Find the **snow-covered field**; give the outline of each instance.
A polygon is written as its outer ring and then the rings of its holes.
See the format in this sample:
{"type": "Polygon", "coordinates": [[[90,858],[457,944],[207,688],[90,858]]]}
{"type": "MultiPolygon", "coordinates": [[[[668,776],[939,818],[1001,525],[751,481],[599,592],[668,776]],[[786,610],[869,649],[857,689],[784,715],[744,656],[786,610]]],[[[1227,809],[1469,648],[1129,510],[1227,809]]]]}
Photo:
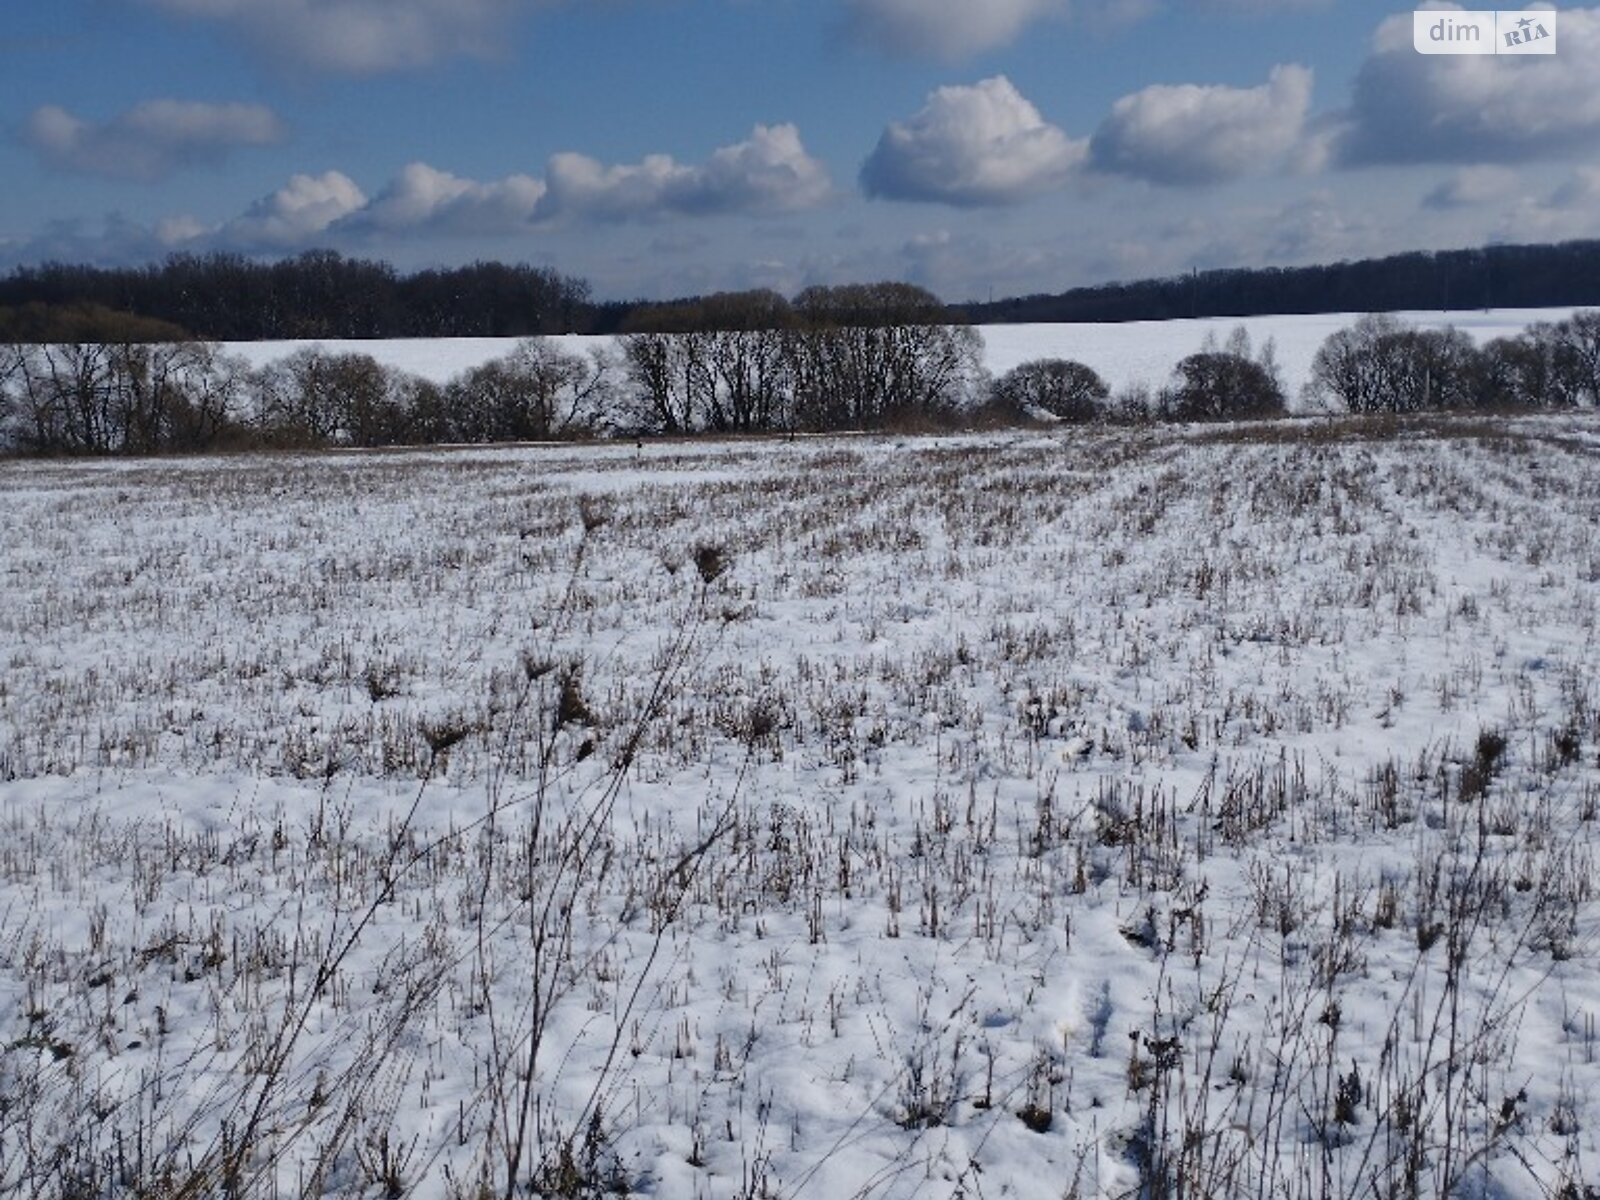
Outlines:
{"type": "MultiPolygon", "coordinates": [[[[1327,336],[1356,322],[1360,314],[1330,314],[1307,316],[1273,316],[1101,324],[1034,324],[982,326],[979,331],[985,342],[984,364],[995,377],[1032,358],[1057,357],[1082,361],[1101,374],[1114,391],[1141,385],[1156,391],[1167,383],[1177,362],[1200,349],[1209,335],[1224,343],[1233,329],[1243,325],[1257,350],[1272,340],[1292,405],[1309,378],[1313,357],[1327,336]]],[[[517,339],[460,338],[456,339],[398,339],[374,342],[334,340],[318,343],[329,350],[369,353],[383,363],[440,383],[511,350],[517,339]]],[[[1554,309],[1398,313],[1399,318],[1425,328],[1458,327],[1482,344],[1496,337],[1513,336],[1536,321],[1556,321],[1571,315],[1572,308],[1554,309]]],[[[227,348],[259,367],[281,358],[309,342],[228,343],[227,348]]],[[[613,338],[567,336],[553,339],[574,352],[612,345],[613,338]]]]}
{"type": "Polygon", "coordinates": [[[1434,421],[1382,438],[1322,423],[918,439],[877,438],[0,465],[0,1195],[592,1195],[607,1189],[658,1197],[1572,1196],[1600,1186],[1596,854],[1600,838],[1600,422],[1582,415],[1509,421],[1434,421]]]}

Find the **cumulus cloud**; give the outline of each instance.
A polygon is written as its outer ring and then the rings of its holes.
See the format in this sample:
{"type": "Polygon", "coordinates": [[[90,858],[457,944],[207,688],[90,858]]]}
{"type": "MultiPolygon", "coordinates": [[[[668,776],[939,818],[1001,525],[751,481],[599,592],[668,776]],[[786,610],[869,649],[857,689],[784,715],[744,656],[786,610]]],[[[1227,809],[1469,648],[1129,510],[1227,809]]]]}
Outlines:
{"type": "Polygon", "coordinates": [[[831,181],[824,165],[806,153],[797,127],[790,123],[773,126],[756,125],[748,139],[716,150],[700,172],[700,177],[680,202],[684,211],[699,213],[738,211],[770,213],[795,211],[816,206],[831,194],[831,181]]]}
{"type": "Polygon", "coordinates": [[[668,155],[650,155],[637,164],[608,166],[578,153],[553,155],[543,179],[520,173],[495,181],[475,181],[417,161],[409,164],[370,198],[344,174],[333,170],[319,176],[300,175],[223,227],[220,237],[227,244],[249,248],[288,249],[345,238],[369,241],[411,237],[513,235],[560,223],[643,221],[670,215],[775,214],[816,205],[832,191],[824,166],[807,155],[794,125],[757,126],[748,139],[716,150],[703,165],[680,164],[668,155]]]}
{"type": "Polygon", "coordinates": [[[1274,67],[1266,84],[1248,90],[1224,86],[1156,85],[1120,99],[1092,138],[1091,159],[1096,168],[1171,186],[1214,183],[1270,169],[1295,148],[1302,135],[1310,102],[1313,77],[1310,69],[1295,64],[1274,67]]]}
{"type": "Polygon", "coordinates": [[[1061,129],[1046,122],[1038,111],[1005,76],[995,76],[971,86],[946,86],[931,92],[922,108],[907,121],[890,123],[862,168],[860,178],[863,189],[871,196],[973,207],[1016,203],[1062,185],[1087,153],[1087,142],[1070,139],[1061,129]]]}
{"type": "Polygon", "coordinates": [[[287,133],[284,124],[271,109],[259,104],[189,102],[158,98],[141,103],[106,122],[95,124],[52,104],[33,111],[22,131],[23,139],[47,166],[63,171],[145,182],[163,179],[183,167],[219,161],[236,148],[268,145],[282,140],[287,133]]]}
{"type": "Polygon", "coordinates": [[[292,64],[328,72],[366,75],[418,68],[458,57],[491,58],[502,44],[506,31],[519,13],[530,7],[531,0],[138,0],[144,4],[175,15],[220,23],[266,54],[292,64]]]}
{"type": "Polygon", "coordinates": [[[302,248],[326,232],[337,222],[364,207],[368,201],[360,188],[347,176],[335,169],[316,176],[297,174],[283,187],[251,205],[245,214],[226,223],[219,232],[219,240],[229,247],[247,250],[290,250],[302,248]]]}
{"type": "Polygon", "coordinates": [[[1333,160],[1343,165],[1439,163],[1512,163],[1567,156],[1576,150],[1600,144],[1600,73],[1593,68],[1600,55],[1600,8],[1573,8],[1560,11],[1560,54],[1534,58],[1485,56],[1427,56],[1414,53],[1411,14],[1391,18],[1380,24],[1356,81],[1352,105],[1344,114],[1333,147],[1333,160]]]}
{"type": "Polygon", "coordinates": [[[500,181],[484,183],[463,178],[419,162],[410,163],[365,206],[341,219],[341,228],[358,233],[389,234],[414,232],[477,235],[505,234],[528,228],[546,188],[542,181],[520,173],[500,181]]]}
{"type": "Polygon", "coordinates": [[[572,219],[602,221],[649,220],[663,215],[772,214],[812,207],[829,197],[831,186],[826,168],[806,152],[796,126],[787,124],[772,126],[757,125],[746,140],[719,149],[702,165],[681,164],[669,155],[649,155],[637,164],[606,165],[585,155],[570,152],[552,156],[547,167],[544,194],[534,215],[541,220],[572,219]]]}
{"type": "Polygon", "coordinates": [[[504,237],[575,224],[649,220],[670,216],[777,215],[820,204],[833,194],[825,167],[807,154],[793,125],[756,126],[748,138],[715,151],[700,165],[680,164],[667,155],[653,155],[636,164],[607,166],[578,153],[553,156],[544,179],[521,173],[488,182],[461,177],[422,162],[410,163],[370,198],[346,173],[297,174],[233,218],[209,225],[189,216],[174,216],[148,227],[113,216],[99,234],[78,223],[57,224],[35,238],[15,239],[0,247],[0,262],[57,259],[96,262],[145,261],[176,249],[198,252],[223,250],[254,254],[291,253],[315,247],[358,245],[447,236],[504,237]]]}

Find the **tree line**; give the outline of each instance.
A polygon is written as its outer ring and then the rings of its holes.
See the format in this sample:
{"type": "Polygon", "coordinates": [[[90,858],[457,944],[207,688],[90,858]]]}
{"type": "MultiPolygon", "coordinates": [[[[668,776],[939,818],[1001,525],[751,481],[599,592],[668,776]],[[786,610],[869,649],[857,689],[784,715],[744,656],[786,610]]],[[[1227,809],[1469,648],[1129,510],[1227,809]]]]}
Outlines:
{"type": "Polygon", "coordinates": [[[900,283],[806,288],[791,302],[772,291],[729,293],[689,302],[645,307],[630,315],[620,339],[629,380],[644,405],[645,426],[668,433],[864,429],[941,420],[969,405],[982,388],[982,340],[970,325],[952,322],[943,302],[922,288],[900,283]]]}
{"type": "Polygon", "coordinates": [[[590,330],[596,312],[585,283],[546,268],[485,262],[400,275],[388,264],[321,250],[274,262],[258,262],[235,254],[175,255],[158,265],[106,268],[56,263],[18,268],[0,280],[0,338],[61,342],[87,315],[126,314],[176,325],[206,340],[230,341],[439,337],[515,337],[590,330]]]}
{"type": "MultiPolygon", "coordinates": [[[[97,311],[81,312],[82,329],[117,329],[115,339],[45,342],[17,339],[0,342],[0,446],[20,453],[112,455],[256,448],[376,447],[600,437],[944,428],[1055,423],[1247,420],[1286,416],[1290,404],[1271,341],[1255,352],[1243,328],[1181,359],[1162,388],[1131,387],[1116,395],[1089,365],[1062,359],[1035,359],[991,380],[982,367],[982,340],[973,326],[949,323],[937,297],[910,285],[889,283],[808,289],[791,301],[771,292],[744,292],[640,310],[614,342],[578,354],[541,335],[442,384],[383,365],[370,355],[308,346],[260,368],[171,326],[97,311]]],[[[1592,407],[1600,402],[1600,311],[1586,311],[1478,346],[1458,329],[1421,329],[1385,315],[1370,315],[1331,335],[1316,354],[1302,408],[1359,414],[1592,407]]]]}
{"type": "Polygon", "coordinates": [[[1253,315],[1465,310],[1497,308],[1574,307],[1600,305],[1600,240],[1582,240],[1549,245],[1505,245],[1437,252],[1410,252],[1381,258],[1293,268],[1219,269],[1138,281],[1115,283],[964,306],[970,320],[977,324],[1085,322],[1111,322],[1253,315]]]}
{"type": "MultiPolygon", "coordinates": [[[[586,282],[542,267],[487,262],[401,274],[388,264],[317,250],[275,262],[259,262],[234,254],[176,255],[157,265],[112,268],[56,263],[17,268],[0,279],[0,336],[64,342],[85,311],[123,312],[181,327],[206,340],[227,341],[479,336],[517,337],[559,333],[617,333],[659,318],[662,307],[675,309],[679,332],[741,330],[752,319],[780,329],[793,317],[788,307],[749,311],[713,295],[663,306],[634,301],[593,302],[586,282]]],[[[1395,256],[1311,267],[1214,270],[946,309],[947,321],[981,325],[1023,322],[1095,322],[1251,315],[1600,305],[1600,240],[1551,245],[1507,246],[1395,256]]]]}
{"type": "Polygon", "coordinates": [[[0,344],[0,445],[28,455],[127,455],[224,450],[388,446],[529,440],[600,432],[599,418],[612,394],[605,355],[569,355],[546,338],[528,338],[509,353],[441,385],[383,364],[370,355],[308,346],[258,369],[210,341],[29,343],[0,344]]]}
{"type": "Polygon", "coordinates": [[[1454,328],[1423,330],[1384,314],[1369,315],[1328,337],[1313,360],[1308,399],[1319,405],[1358,414],[1472,410],[1594,407],[1600,400],[1600,311],[1589,310],[1560,321],[1534,323],[1514,337],[1501,337],[1478,347],[1469,336],[1454,328]]]}
{"type": "MultiPolygon", "coordinates": [[[[1330,335],[1314,356],[1299,408],[1310,413],[1365,415],[1569,409],[1600,406],[1600,311],[1588,310],[1556,322],[1535,322],[1514,336],[1495,338],[1481,346],[1459,328],[1424,329],[1388,314],[1369,314],[1330,335]]],[[[1211,336],[1201,350],[1179,361],[1167,385],[1157,390],[1135,386],[1114,397],[1103,380],[1085,364],[1048,358],[1023,364],[994,382],[987,406],[1002,418],[1041,415],[1060,422],[1250,420],[1289,416],[1289,400],[1271,341],[1255,354],[1242,326],[1221,345],[1211,336]]]]}
{"type": "Polygon", "coordinates": [[[818,431],[948,424],[983,398],[982,341],[970,326],[949,324],[936,296],[905,284],[808,289],[792,303],[773,292],[748,292],[641,311],[614,344],[575,354],[546,336],[524,337],[511,351],[440,384],[384,365],[368,354],[307,346],[258,370],[213,342],[189,338],[177,327],[90,307],[74,307],[70,341],[0,335],[0,440],[12,450],[38,454],[134,454],[260,447],[380,446],[514,441],[585,437],[818,431]],[[706,305],[715,309],[720,329],[699,330],[706,305]]]}

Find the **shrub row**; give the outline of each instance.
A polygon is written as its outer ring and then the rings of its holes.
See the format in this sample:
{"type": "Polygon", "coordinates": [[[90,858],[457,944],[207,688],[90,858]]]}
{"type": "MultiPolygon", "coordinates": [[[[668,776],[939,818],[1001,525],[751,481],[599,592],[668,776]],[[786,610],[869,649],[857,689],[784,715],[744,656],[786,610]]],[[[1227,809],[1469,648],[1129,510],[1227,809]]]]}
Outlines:
{"type": "MultiPolygon", "coordinates": [[[[906,284],[808,289],[792,304],[769,292],[719,297],[716,313],[648,309],[615,346],[579,355],[538,337],[441,385],[385,366],[369,355],[307,347],[258,370],[213,344],[183,339],[0,344],[0,444],[31,454],[133,454],[235,448],[478,443],[600,436],[937,427],[971,423],[1241,420],[1282,416],[1289,404],[1270,340],[1256,355],[1242,327],[1221,346],[1213,339],[1177,364],[1170,383],[1158,391],[1135,387],[1116,396],[1090,366],[1058,358],[1029,361],[992,381],[981,369],[982,340],[970,326],[951,324],[936,297],[906,284]]],[[[1591,406],[1600,398],[1600,312],[1584,312],[1479,346],[1458,329],[1424,330],[1383,315],[1368,316],[1330,336],[1315,356],[1302,407],[1359,414],[1591,406]]]]}
{"type": "MultiPolygon", "coordinates": [[[[1600,403],[1600,312],[1588,311],[1559,322],[1533,324],[1516,336],[1493,339],[1481,347],[1458,328],[1422,329],[1388,315],[1369,315],[1330,336],[1319,350],[1300,399],[1302,410],[1363,415],[1581,407],[1600,403]]],[[[1179,363],[1169,384],[1156,393],[1137,386],[1115,396],[1092,368],[1062,359],[1044,359],[1022,364],[995,381],[989,402],[1000,417],[1041,416],[1053,421],[1156,420],[1196,421],[1268,418],[1286,414],[1288,400],[1270,340],[1255,357],[1242,327],[1221,347],[1213,341],[1179,363]]]]}
{"type": "Polygon", "coordinates": [[[1385,315],[1370,315],[1328,337],[1313,362],[1310,400],[1354,413],[1376,413],[1497,408],[1555,408],[1594,404],[1600,395],[1600,312],[1587,310],[1557,323],[1536,323],[1514,337],[1494,339],[1480,349],[1459,329],[1422,330],[1385,315]]]}
{"type": "Polygon", "coordinates": [[[982,341],[970,327],[949,324],[947,310],[932,294],[904,284],[809,289],[793,305],[769,292],[721,297],[720,329],[676,329],[683,312],[653,309],[611,349],[575,354],[544,338],[525,338],[510,352],[440,385],[385,366],[369,355],[307,347],[257,371],[208,342],[135,336],[58,343],[12,342],[0,347],[0,428],[13,449],[46,454],[131,454],[252,446],[303,447],[495,442],[593,436],[861,428],[951,422],[983,399],[982,341]]]}

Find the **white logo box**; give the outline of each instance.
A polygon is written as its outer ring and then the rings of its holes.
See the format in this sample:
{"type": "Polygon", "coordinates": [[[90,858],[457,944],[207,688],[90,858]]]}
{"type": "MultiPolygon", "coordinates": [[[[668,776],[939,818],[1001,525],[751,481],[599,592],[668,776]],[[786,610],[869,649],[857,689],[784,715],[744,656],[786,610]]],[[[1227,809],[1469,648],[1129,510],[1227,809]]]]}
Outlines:
{"type": "Polygon", "coordinates": [[[1557,51],[1558,12],[1552,9],[1510,10],[1472,10],[1435,9],[1414,11],[1414,46],[1418,53],[1433,55],[1554,55],[1557,51]]]}

